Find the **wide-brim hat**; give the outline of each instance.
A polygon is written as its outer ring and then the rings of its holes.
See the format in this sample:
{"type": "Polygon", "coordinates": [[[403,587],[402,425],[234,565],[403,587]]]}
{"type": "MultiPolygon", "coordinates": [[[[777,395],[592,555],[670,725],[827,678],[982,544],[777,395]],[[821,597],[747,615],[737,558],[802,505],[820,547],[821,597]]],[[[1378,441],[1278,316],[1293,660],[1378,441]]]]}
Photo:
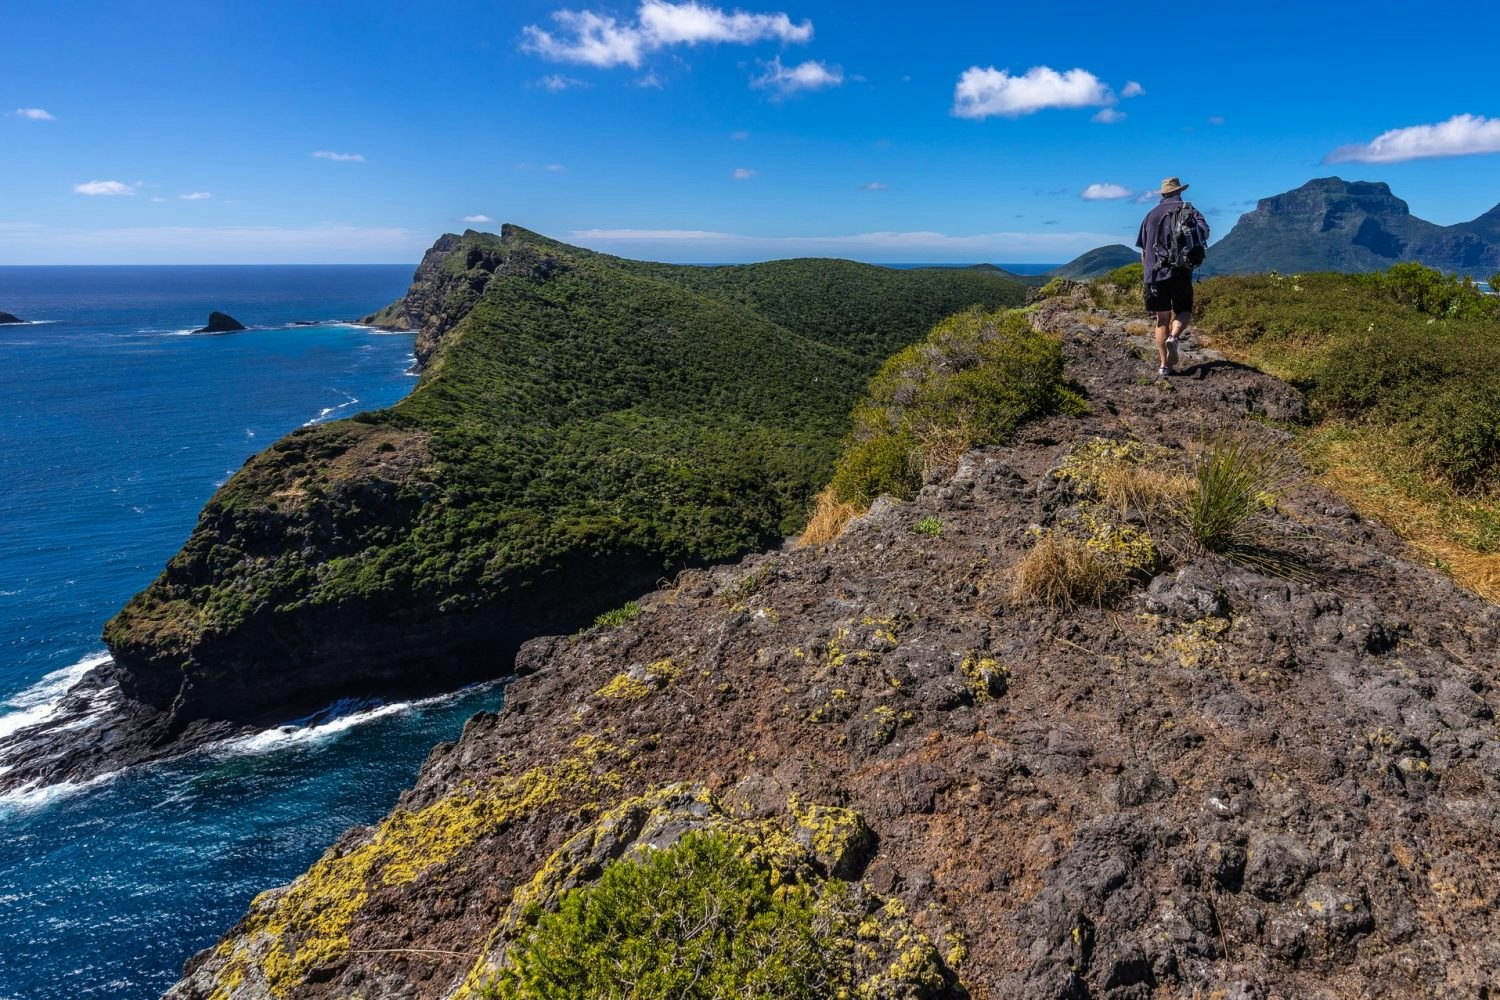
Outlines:
{"type": "Polygon", "coordinates": [[[1168,196],[1187,189],[1189,185],[1180,182],[1179,177],[1168,177],[1162,181],[1159,193],[1163,196],[1168,196]]]}

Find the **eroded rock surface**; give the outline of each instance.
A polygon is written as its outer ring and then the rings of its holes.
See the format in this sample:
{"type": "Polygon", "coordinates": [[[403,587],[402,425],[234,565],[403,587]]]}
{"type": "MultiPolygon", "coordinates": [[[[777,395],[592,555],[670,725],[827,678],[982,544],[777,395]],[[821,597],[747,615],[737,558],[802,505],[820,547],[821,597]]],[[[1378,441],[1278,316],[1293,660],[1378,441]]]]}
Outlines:
{"type": "Polygon", "coordinates": [[[1275,423],[1300,413],[1298,394],[1269,378],[1188,347],[1181,379],[1158,381],[1119,317],[1046,302],[1034,321],[1063,337],[1072,376],[1087,392],[1092,413],[1031,423],[1012,445],[975,450],[910,504],[882,501],[828,546],[777,551],[682,577],[641,600],[642,614],[624,625],[527,643],[502,713],[475,717],[457,742],[437,748],[396,810],[377,827],[351,831],[301,880],[262,896],[219,946],[196,957],[172,997],[454,997],[480,961],[497,961],[508,912],[559,851],[593,859],[601,841],[576,839],[621,802],[676,786],[702,790],[736,818],[773,823],[793,837],[811,805],[854,813],[869,832],[844,841],[849,857],[824,857],[821,869],[899,903],[956,977],[948,995],[1027,1000],[1185,998],[1486,997],[1500,968],[1500,751],[1493,718],[1500,611],[1403,556],[1400,541],[1318,487],[1302,484],[1277,508],[1273,542],[1301,568],[1295,580],[1161,545],[1159,571],[1112,607],[1049,611],[1011,597],[1012,571],[1042,529],[1077,513],[1078,490],[1054,471],[1086,440],[1135,440],[1175,455],[1228,426],[1279,439],[1275,423]]]}

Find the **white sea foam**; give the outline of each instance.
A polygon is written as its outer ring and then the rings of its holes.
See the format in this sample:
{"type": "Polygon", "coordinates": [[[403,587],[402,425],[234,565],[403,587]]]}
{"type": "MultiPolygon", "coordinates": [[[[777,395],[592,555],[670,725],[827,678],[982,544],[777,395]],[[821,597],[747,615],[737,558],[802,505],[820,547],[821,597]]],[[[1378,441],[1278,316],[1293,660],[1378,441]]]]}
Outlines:
{"type": "Polygon", "coordinates": [[[317,416],[305,422],[302,426],[307,427],[313,426],[326,420],[339,411],[358,404],[360,400],[355,397],[346,394],[346,402],[335,406],[322,408],[317,416]]]}
{"type": "Polygon", "coordinates": [[[110,661],[108,654],[96,654],[73,665],[48,674],[35,684],[13,696],[0,706],[7,711],[0,715],[0,740],[22,729],[44,722],[56,714],[66,693],[90,670],[110,661]]]}
{"type": "Polygon", "coordinates": [[[336,704],[316,717],[323,717],[332,712],[333,717],[310,725],[290,724],[230,739],[210,746],[209,752],[227,755],[256,755],[297,747],[321,745],[332,741],[358,726],[381,719],[441,705],[473,693],[478,686],[471,686],[458,691],[416,700],[372,705],[368,703],[350,700],[336,704]],[[351,710],[341,712],[342,706],[351,710]]]}
{"type": "Polygon", "coordinates": [[[81,782],[68,781],[42,786],[32,783],[0,795],[0,818],[15,812],[30,811],[40,809],[58,800],[98,786],[112,780],[123,773],[123,769],[96,776],[81,782]]]}

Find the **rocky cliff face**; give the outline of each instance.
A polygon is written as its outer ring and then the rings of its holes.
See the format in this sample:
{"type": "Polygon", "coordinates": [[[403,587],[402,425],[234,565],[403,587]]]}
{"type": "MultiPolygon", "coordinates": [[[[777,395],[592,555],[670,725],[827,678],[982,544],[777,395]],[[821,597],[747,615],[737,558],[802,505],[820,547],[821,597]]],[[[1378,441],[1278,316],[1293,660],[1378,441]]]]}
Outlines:
{"type": "Polygon", "coordinates": [[[691,571],[641,600],[642,614],[626,624],[526,644],[503,712],[474,718],[456,743],[437,748],[396,810],[374,828],[351,830],[297,882],[262,895],[222,943],[193,959],[170,998],[480,997],[565,889],[593,885],[609,860],[669,848],[691,831],[719,830],[754,839],[774,876],[853,900],[862,963],[845,981],[872,996],[965,996],[1008,999],[1484,997],[1499,966],[1500,754],[1493,718],[1500,611],[1405,558],[1399,541],[1321,489],[1304,483],[1281,500],[1265,537],[1295,580],[1176,546],[1137,508],[1104,501],[1099,456],[1136,455],[1145,474],[1184,467],[1186,453],[1222,431],[1285,444],[1276,423],[1299,417],[1301,397],[1275,380],[1193,349],[1170,384],[1150,378],[1140,325],[1054,299],[1032,317],[1063,340],[1070,375],[1088,395],[1091,414],[1032,422],[1012,445],[973,451],[908,505],[882,501],[828,546],[777,551],[708,571],[691,571]],[[1084,526],[1101,550],[1150,536],[1146,576],[1107,606],[1054,611],[1012,593],[1017,566],[1045,532],[1084,526]]]}
{"type": "Polygon", "coordinates": [[[1242,216],[1233,230],[1212,247],[1203,273],[1219,273],[1378,270],[1402,261],[1415,261],[1444,271],[1483,277],[1500,267],[1500,223],[1494,212],[1468,223],[1443,228],[1411,215],[1408,205],[1382,183],[1345,181],[1339,178],[1314,179],[1296,190],[1260,200],[1255,210],[1242,216]]]}
{"type": "Polygon", "coordinates": [[[12,736],[0,788],[90,776],[124,765],[184,751],[213,736],[306,715],[339,698],[437,693],[507,674],[519,643],[538,634],[573,631],[681,566],[737,557],[789,532],[828,473],[853,405],[874,367],[946,315],[975,304],[991,308],[1020,302],[1021,285],[981,273],[900,271],[837,261],[796,261],[713,269],[647,264],[598,255],[509,226],[499,235],[445,236],[425,255],[407,297],[370,320],[417,329],[423,378],[410,396],[390,410],[299,430],[248,461],[208,503],[180,553],[104,627],[113,658],[51,725],[12,736]],[[113,719],[81,731],[71,728],[97,695],[117,704],[113,719]]]}

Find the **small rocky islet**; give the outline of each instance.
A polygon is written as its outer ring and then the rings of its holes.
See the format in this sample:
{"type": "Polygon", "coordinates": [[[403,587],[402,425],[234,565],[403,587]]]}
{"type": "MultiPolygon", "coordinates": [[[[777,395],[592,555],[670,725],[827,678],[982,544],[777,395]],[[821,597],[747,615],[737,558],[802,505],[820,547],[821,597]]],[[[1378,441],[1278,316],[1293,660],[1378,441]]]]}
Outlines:
{"type": "Polygon", "coordinates": [[[224,333],[245,331],[247,327],[232,316],[219,311],[211,311],[205,326],[194,331],[194,333],[224,333]]]}

